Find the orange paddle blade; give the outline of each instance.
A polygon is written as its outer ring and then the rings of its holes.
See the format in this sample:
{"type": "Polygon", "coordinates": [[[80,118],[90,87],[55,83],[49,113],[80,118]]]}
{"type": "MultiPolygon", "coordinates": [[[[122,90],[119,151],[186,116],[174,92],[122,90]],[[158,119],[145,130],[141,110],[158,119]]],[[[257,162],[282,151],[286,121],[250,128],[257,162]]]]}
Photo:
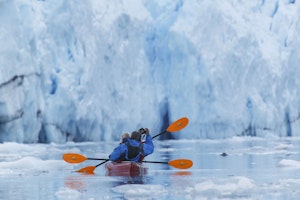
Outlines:
{"type": "Polygon", "coordinates": [[[176,159],[178,160],[173,160],[168,162],[168,164],[172,166],[173,167],[181,169],[187,169],[193,166],[193,162],[191,160],[185,159],[176,159]]]}
{"type": "Polygon", "coordinates": [[[189,120],[187,119],[189,118],[184,117],[182,118],[181,118],[172,123],[167,129],[168,132],[174,132],[178,131],[182,129],[187,125],[189,120]]]}
{"type": "Polygon", "coordinates": [[[63,160],[69,163],[80,163],[88,159],[84,156],[80,154],[70,153],[65,154],[63,156],[63,160]]]}
{"type": "Polygon", "coordinates": [[[82,168],[78,170],[76,171],[78,172],[88,174],[94,174],[94,171],[96,167],[94,166],[89,166],[87,167],[82,168]]]}

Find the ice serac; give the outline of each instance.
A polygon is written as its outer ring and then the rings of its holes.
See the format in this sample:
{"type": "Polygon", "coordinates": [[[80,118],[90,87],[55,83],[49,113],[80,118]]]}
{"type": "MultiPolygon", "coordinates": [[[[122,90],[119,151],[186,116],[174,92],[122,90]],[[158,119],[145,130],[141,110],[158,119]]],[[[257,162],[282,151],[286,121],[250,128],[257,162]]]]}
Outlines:
{"type": "Polygon", "coordinates": [[[49,142],[118,140],[121,133],[128,132],[141,127],[149,127],[153,134],[158,133],[173,121],[181,117],[189,117],[189,124],[184,130],[185,134],[176,134],[174,138],[223,138],[239,135],[245,135],[266,137],[281,136],[299,136],[300,124],[300,97],[299,84],[300,68],[298,67],[300,50],[300,9],[299,2],[290,0],[266,1],[235,0],[228,2],[213,0],[198,1],[194,0],[140,1],[134,0],[122,1],[71,1],[65,0],[45,1],[1,0],[0,5],[0,69],[0,142],[13,141],[30,143],[35,142],[49,142]]]}

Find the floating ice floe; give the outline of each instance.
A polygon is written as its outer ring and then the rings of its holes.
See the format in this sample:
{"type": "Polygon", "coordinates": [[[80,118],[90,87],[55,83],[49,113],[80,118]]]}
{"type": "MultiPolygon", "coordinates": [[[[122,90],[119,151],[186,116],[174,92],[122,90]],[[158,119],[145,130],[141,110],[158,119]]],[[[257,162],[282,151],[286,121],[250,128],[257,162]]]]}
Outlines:
{"type": "Polygon", "coordinates": [[[299,169],[298,168],[300,169],[300,162],[295,160],[288,159],[284,159],[280,161],[279,160],[278,166],[284,168],[295,168],[299,169]]]}
{"type": "Polygon", "coordinates": [[[18,172],[34,170],[47,172],[46,171],[54,170],[71,169],[73,165],[68,165],[68,164],[61,160],[43,160],[39,158],[35,157],[31,157],[27,156],[29,157],[24,157],[20,159],[14,161],[4,162],[0,162],[0,168],[12,171],[16,170],[18,172]]]}
{"type": "Polygon", "coordinates": [[[149,185],[131,184],[127,184],[129,185],[124,185],[118,186],[112,189],[115,192],[123,194],[124,198],[133,200],[134,199],[157,199],[155,198],[161,197],[167,194],[169,192],[161,185],[149,185]]]}
{"type": "Polygon", "coordinates": [[[71,189],[64,187],[63,187],[59,189],[60,190],[56,192],[55,195],[58,199],[64,199],[62,200],[69,199],[75,200],[77,199],[81,199],[81,192],[71,189]]]}

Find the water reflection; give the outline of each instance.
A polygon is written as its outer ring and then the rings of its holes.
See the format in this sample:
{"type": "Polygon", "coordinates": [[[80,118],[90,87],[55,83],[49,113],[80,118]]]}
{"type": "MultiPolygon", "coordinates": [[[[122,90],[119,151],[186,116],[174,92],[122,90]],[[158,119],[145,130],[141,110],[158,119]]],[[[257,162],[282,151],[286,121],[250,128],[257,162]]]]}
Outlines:
{"type": "MultiPolygon", "coordinates": [[[[160,161],[164,161],[167,162],[173,159],[172,158],[172,157],[170,152],[172,148],[170,144],[166,142],[162,143],[160,143],[159,148],[159,155],[160,161]]],[[[161,169],[165,170],[169,170],[170,168],[171,167],[167,164],[162,164],[161,169]]]]}
{"type": "Polygon", "coordinates": [[[191,176],[192,174],[192,172],[188,171],[179,171],[175,172],[171,175],[174,176],[191,176]]]}
{"type": "Polygon", "coordinates": [[[129,184],[147,184],[147,180],[150,178],[145,175],[141,176],[113,176],[109,175],[101,176],[97,176],[95,173],[94,175],[90,174],[83,174],[85,173],[81,174],[65,177],[64,182],[64,186],[70,189],[78,191],[84,191],[92,186],[89,186],[94,182],[101,182],[102,187],[104,182],[105,184],[106,182],[106,188],[112,188],[118,186],[129,184]]]}
{"type": "Polygon", "coordinates": [[[113,182],[112,186],[114,187],[117,186],[128,184],[145,184],[147,183],[147,179],[146,176],[118,176],[113,182]]]}
{"type": "Polygon", "coordinates": [[[83,179],[83,178],[71,176],[67,177],[66,177],[64,181],[64,185],[69,188],[74,190],[78,190],[79,191],[85,189],[86,185],[84,180],[83,179]]]}

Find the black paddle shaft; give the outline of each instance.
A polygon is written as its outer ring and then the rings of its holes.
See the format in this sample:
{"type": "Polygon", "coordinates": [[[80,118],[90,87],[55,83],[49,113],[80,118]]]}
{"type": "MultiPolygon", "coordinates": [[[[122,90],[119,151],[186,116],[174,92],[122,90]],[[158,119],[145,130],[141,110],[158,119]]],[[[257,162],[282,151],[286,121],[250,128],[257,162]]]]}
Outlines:
{"type": "Polygon", "coordinates": [[[165,133],[167,133],[167,131],[166,130],[152,137],[152,139],[153,139],[165,133]]]}
{"type": "Polygon", "coordinates": [[[148,163],[153,163],[166,164],[170,164],[168,162],[154,161],[144,161],[144,160],[141,162],[148,163]]]}
{"type": "Polygon", "coordinates": [[[101,160],[105,161],[109,159],[99,158],[86,158],[89,160],[101,160]]]}
{"type": "Polygon", "coordinates": [[[95,168],[109,161],[109,159],[108,159],[104,161],[95,166],[95,168]]]}

